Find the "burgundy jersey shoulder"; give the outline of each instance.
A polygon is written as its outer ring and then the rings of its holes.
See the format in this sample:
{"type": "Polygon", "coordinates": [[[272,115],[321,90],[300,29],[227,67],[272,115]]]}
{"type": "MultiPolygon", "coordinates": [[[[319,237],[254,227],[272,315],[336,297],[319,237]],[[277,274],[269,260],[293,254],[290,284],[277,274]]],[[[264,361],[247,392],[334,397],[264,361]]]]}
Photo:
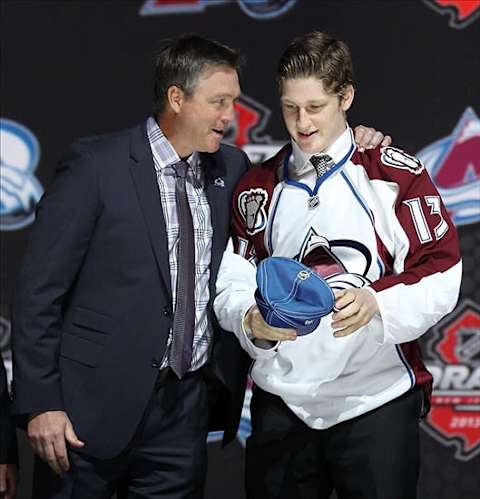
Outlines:
{"type": "Polygon", "coordinates": [[[236,191],[237,193],[247,188],[256,187],[274,186],[278,181],[278,170],[286,155],[290,153],[291,149],[291,144],[286,144],[273,156],[267,160],[259,164],[256,164],[245,173],[237,185],[236,191]]]}
{"type": "Polygon", "coordinates": [[[364,168],[369,178],[373,180],[382,180],[394,182],[402,186],[407,186],[414,180],[419,177],[428,177],[428,174],[421,160],[397,147],[389,146],[383,147],[379,146],[360,153],[357,149],[352,156],[351,162],[364,168]]]}

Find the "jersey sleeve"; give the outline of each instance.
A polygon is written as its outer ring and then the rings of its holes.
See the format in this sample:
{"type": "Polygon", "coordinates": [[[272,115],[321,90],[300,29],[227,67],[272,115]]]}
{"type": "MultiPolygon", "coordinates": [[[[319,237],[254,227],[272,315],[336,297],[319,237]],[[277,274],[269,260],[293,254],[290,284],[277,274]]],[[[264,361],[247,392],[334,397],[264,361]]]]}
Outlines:
{"type": "Polygon", "coordinates": [[[244,177],[240,182],[234,194],[232,201],[232,237],[223,256],[216,283],[216,298],[214,304],[215,313],[221,327],[228,331],[232,331],[237,337],[242,347],[253,359],[264,358],[274,355],[276,344],[273,344],[271,348],[264,348],[257,346],[249,337],[243,323],[244,318],[249,309],[256,304],[254,294],[257,287],[256,282],[256,272],[257,254],[255,246],[254,237],[257,230],[256,221],[263,216],[259,211],[261,207],[263,208],[268,196],[264,189],[250,186],[244,177]],[[248,228],[249,221],[246,220],[250,215],[250,232],[248,228]]]}
{"type": "Polygon", "coordinates": [[[216,297],[214,303],[214,310],[218,321],[223,330],[234,332],[240,344],[252,359],[266,358],[275,354],[276,344],[272,344],[271,348],[258,347],[249,337],[243,323],[244,318],[249,309],[256,304],[254,294],[257,287],[256,282],[256,267],[246,259],[234,252],[231,238],[222,258],[216,282],[216,297]]]}
{"type": "Polygon", "coordinates": [[[459,295],[462,267],[457,233],[439,194],[423,165],[419,160],[395,148],[382,148],[378,159],[379,165],[389,178],[385,179],[399,191],[392,212],[394,239],[391,272],[371,284],[378,303],[384,327],[376,333],[378,342],[403,343],[418,338],[454,308],[459,295]]]}

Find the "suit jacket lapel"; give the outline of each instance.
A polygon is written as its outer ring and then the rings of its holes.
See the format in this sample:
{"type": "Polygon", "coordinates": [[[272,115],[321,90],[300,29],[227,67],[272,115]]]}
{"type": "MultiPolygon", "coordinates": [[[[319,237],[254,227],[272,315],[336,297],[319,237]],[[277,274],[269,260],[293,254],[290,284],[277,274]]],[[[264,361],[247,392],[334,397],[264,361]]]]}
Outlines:
{"type": "Polygon", "coordinates": [[[210,303],[212,303],[216,293],[216,289],[215,284],[218,270],[229,233],[230,208],[228,200],[226,181],[226,166],[218,153],[214,154],[201,153],[200,158],[205,173],[206,193],[210,208],[213,233],[210,270],[210,281],[209,285],[210,293],[210,303]]]}
{"type": "Polygon", "coordinates": [[[141,207],[145,221],[150,241],[157,264],[167,295],[171,300],[171,281],[169,265],[168,248],[168,243],[162,207],[152,155],[146,132],[146,124],[142,124],[134,129],[131,136],[130,151],[130,155],[133,161],[130,170],[135,187],[139,203],[141,207]]]}

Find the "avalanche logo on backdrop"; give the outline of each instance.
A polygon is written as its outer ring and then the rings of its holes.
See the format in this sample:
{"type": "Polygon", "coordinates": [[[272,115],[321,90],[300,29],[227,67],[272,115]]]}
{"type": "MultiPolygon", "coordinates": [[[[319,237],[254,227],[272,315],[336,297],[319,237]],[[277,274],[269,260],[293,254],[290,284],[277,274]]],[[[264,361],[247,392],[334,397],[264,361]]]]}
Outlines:
{"type": "Polygon", "coordinates": [[[425,165],[437,188],[453,221],[458,226],[480,222],[480,120],[472,108],[467,108],[450,136],[445,137],[422,149],[417,156],[425,165]]]}
{"type": "Polygon", "coordinates": [[[423,428],[434,438],[445,446],[452,446],[456,449],[455,456],[458,460],[467,461],[480,453],[480,307],[470,300],[464,300],[456,310],[437,324],[434,328],[427,348],[433,362],[427,362],[427,367],[432,373],[434,381],[433,387],[432,406],[423,428]]]}
{"type": "Polygon", "coordinates": [[[464,28],[476,20],[480,14],[480,0],[424,0],[425,3],[441,15],[447,14],[450,18],[449,22],[449,26],[455,28],[464,28]]]}
{"type": "Polygon", "coordinates": [[[14,230],[19,229],[31,223],[34,219],[36,205],[43,193],[42,187],[34,175],[38,162],[40,149],[36,138],[27,128],[13,121],[5,119],[0,119],[0,140],[1,144],[0,167],[0,230],[14,230]]]}
{"type": "MultiPolygon", "coordinates": [[[[141,6],[140,15],[162,15],[188,13],[198,13],[202,12],[208,7],[231,3],[231,0],[148,0],[141,6]]],[[[280,16],[289,11],[297,2],[297,0],[237,0],[237,4],[244,13],[251,17],[261,19],[268,19],[280,16]]]]}

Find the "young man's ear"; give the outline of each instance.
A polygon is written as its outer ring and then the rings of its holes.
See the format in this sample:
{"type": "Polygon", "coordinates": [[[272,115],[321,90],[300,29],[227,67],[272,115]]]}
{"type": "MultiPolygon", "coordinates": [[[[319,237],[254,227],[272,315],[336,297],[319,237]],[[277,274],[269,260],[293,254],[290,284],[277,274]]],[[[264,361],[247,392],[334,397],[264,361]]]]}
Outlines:
{"type": "Polygon", "coordinates": [[[350,108],[353,102],[354,96],[355,91],[353,86],[352,85],[348,85],[343,93],[341,97],[341,108],[345,113],[350,108]]]}
{"type": "Polygon", "coordinates": [[[183,104],[186,99],[185,93],[179,86],[173,85],[168,88],[166,98],[167,96],[167,102],[170,107],[173,111],[176,115],[181,109],[183,104]]]}

